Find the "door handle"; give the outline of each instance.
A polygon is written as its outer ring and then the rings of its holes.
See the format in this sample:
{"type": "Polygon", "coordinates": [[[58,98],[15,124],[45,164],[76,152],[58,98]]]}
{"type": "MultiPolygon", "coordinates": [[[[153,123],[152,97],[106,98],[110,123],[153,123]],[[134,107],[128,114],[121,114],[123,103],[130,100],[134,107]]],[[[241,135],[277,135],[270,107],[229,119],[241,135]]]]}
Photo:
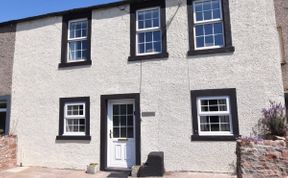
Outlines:
{"type": "Polygon", "coordinates": [[[112,138],[112,130],[110,130],[109,133],[109,137],[112,138]]]}

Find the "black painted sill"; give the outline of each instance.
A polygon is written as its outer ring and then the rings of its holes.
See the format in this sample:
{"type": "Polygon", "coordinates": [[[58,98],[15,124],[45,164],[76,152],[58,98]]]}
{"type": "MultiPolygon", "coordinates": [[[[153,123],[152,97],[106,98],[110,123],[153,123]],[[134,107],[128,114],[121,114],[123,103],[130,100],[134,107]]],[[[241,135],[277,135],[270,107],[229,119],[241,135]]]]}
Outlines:
{"type": "Polygon", "coordinates": [[[56,140],[85,140],[90,141],[91,140],[91,136],[65,136],[61,135],[63,136],[56,136],[56,140]]]}
{"type": "Polygon", "coordinates": [[[130,56],[128,59],[128,61],[132,61],[143,60],[156,59],[167,58],[169,57],[169,53],[165,52],[162,52],[164,53],[150,55],[136,56],[130,56]]]}
{"type": "Polygon", "coordinates": [[[192,135],[191,137],[191,141],[236,141],[238,137],[236,136],[206,136],[192,135]]]}
{"type": "Polygon", "coordinates": [[[203,55],[210,54],[225,53],[233,53],[235,51],[235,47],[233,46],[228,46],[230,47],[218,48],[214,49],[198,50],[189,50],[187,54],[188,56],[203,55]]]}
{"type": "Polygon", "coordinates": [[[77,62],[63,63],[59,63],[58,67],[60,68],[71,67],[79,66],[92,65],[92,61],[91,60],[87,60],[85,61],[77,62]]]}

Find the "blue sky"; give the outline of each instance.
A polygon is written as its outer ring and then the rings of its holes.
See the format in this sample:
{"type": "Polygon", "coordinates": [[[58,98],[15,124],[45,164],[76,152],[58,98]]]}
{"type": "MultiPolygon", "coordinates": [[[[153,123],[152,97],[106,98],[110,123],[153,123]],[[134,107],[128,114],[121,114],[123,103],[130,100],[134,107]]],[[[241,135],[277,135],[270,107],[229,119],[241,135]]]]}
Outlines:
{"type": "Polygon", "coordinates": [[[0,11],[0,23],[3,22],[11,20],[23,18],[42,14],[70,9],[74,8],[83,7],[100,4],[103,4],[118,1],[120,0],[1,0],[0,11]]]}

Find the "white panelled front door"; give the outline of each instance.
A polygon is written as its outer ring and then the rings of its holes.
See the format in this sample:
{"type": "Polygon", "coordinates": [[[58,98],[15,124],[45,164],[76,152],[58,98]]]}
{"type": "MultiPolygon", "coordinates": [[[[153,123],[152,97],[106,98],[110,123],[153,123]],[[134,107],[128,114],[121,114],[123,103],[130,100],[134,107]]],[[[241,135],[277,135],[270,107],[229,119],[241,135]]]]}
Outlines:
{"type": "Polygon", "coordinates": [[[107,144],[108,142],[107,159],[108,167],[123,168],[131,168],[135,163],[136,158],[135,157],[135,118],[134,114],[135,108],[135,103],[133,99],[125,99],[121,100],[109,100],[108,103],[107,129],[107,144]]]}

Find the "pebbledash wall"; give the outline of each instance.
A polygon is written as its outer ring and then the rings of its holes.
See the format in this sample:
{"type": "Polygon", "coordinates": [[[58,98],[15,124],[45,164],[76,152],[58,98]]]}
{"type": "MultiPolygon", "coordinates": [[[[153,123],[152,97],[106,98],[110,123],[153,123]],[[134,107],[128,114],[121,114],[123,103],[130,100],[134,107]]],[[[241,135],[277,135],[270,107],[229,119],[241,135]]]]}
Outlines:
{"type": "Polygon", "coordinates": [[[49,17],[18,23],[17,28],[13,73],[13,87],[11,121],[17,123],[16,132],[18,136],[18,162],[26,166],[41,166],[63,168],[77,168],[84,169],[86,165],[92,162],[100,163],[100,96],[106,94],[140,93],[140,102],[141,112],[155,111],[155,117],[141,117],[141,162],[145,161],[149,152],[154,151],[164,151],[165,157],[165,166],[167,171],[183,170],[198,171],[229,172],[235,171],[236,163],[236,142],[201,142],[191,141],[192,125],[190,90],[236,88],[237,92],[239,127],[240,135],[250,135],[253,126],[257,123],[262,108],[267,106],[269,99],[284,103],[278,38],[277,33],[273,0],[230,0],[230,11],[232,31],[232,37],[235,53],[205,55],[192,57],[186,55],[189,47],[188,40],[188,25],[186,0],[177,12],[178,0],[166,0],[166,20],[168,24],[176,11],[175,16],[167,30],[167,47],[169,54],[169,59],[128,62],[127,58],[130,54],[130,24],[129,5],[124,11],[117,7],[93,11],[92,20],[91,57],[93,64],[87,67],[78,67],[58,69],[61,57],[61,48],[62,16],[49,17]],[[77,97],[79,96],[90,96],[90,122],[91,142],[81,141],[56,141],[59,124],[59,97],[77,97]]]}

